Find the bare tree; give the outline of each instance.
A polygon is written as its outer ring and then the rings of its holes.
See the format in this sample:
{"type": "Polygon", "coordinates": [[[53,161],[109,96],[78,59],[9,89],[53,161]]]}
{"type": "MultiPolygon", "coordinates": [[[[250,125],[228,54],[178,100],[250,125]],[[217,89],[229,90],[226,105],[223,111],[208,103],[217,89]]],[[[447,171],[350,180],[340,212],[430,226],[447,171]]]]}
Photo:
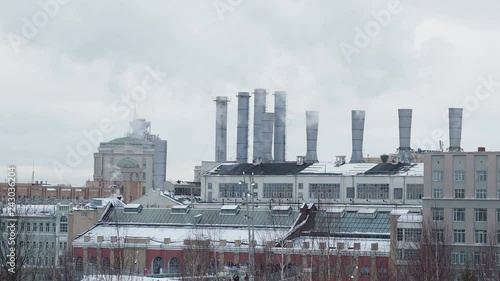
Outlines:
{"type": "Polygon", "coordinates": [[[428,281],[453,280],[454,272],[451,262],[451,257],[452,243],[450,234],[447,226],[442,226],[435,222],[431,221],[422,222],[422,226],[420,238],[408,248],[403,249],[402,260],[398,261],[398,280],[419,281],[428,281]]]}

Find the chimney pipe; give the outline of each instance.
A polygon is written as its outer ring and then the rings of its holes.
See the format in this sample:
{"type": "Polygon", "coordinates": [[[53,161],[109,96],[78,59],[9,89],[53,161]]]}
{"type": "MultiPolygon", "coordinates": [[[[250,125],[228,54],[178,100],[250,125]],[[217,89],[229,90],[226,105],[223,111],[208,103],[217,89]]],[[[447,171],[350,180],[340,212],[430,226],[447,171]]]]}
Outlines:
{"type": "Polygon", "coordinates": [[[462,151],[461,144],[462,123],[463,109],[464,108],[449,108],[449,132],[450,146],[447,151],[452,151],[456,152],[458,151],[462,151]]]}
{"type": "Polygon", "coordinates": [[[274,113],[265,112],[262,116],[261,123],[261,155],[263,162],[267,162],[272,161],[273,132],[274,118],[274,113]]]}
{"type": "Polygon", "coordinates": [[[225,162],[227,159],[226,151],[227,145],[227,105],[229,101],[228,97],[224,96],[218,96],[213,100],[216,104],[216,133],[215,156],[215,162],[225,162]]]}
{"type": "Polygon", "coordinates": [[[261,140],[262,139],[261,134],[262,116],[265,112],[266,101],[266,97],[267,93],[265,89],[255,89],[254,94],[254,119],[253,142],[253,160],[255,160],[259,157],[262,157],[261,140]]]}
{"type": "Polygon", "coordinates": [[[285,91],[275,91],[274,114],[275,119],[274,122],[274,162],[279,163],[285,162],[286,132],[286,99],[287,95],[285,91]]]}
{"type": "Polygon", "coordinates": [[[412,113],[412,109],[398,109],[399,121],[399,150],[411,150],[410,144],[411,142],[411,131],[412,113]]]}
{"type": "Polygon", "coordinates": [[[319,111],[306,111],[306,127],[307,145],[306,162],[310,163],[314,163],[318,162],[317,151],[318,126],[319,122],[319,111]]]}
{"type": "Polygon", "coordinates": [[[236,159],[237,163],[248,163],[248,155],[249,121],[249,108],[250,94],[247,92],[239,92],[237,96],[238,98],[238,103],[237,138],[237,148],[236,159]]]}
{"type": "Polygon", "coordinates": [[[352,110],[352,149],[352,154],[350,163],[364,163],[363,153],[362,149],[363,143],[363,138],[365,118],[365,110],[352,110]]]}

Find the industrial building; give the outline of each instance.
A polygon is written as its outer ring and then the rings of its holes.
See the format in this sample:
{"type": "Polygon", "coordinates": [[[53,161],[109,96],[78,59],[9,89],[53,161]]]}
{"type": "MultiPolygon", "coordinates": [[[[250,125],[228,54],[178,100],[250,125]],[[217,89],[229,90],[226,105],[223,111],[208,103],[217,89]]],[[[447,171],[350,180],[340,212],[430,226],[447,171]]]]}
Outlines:
{"type": "Polygon", "coordinates": [[[167,141],[162,139],[157,135],[152,135],[150,131],[150,123],[143,119],[134,119],[130,124],[131,131],[127,136],[110,141],[101,143],[98,149],[98,152],[94,154],[94,181],[138,181],[142,182],[143,194],[152,189],[161,189],[166,179],[167,141]]]}

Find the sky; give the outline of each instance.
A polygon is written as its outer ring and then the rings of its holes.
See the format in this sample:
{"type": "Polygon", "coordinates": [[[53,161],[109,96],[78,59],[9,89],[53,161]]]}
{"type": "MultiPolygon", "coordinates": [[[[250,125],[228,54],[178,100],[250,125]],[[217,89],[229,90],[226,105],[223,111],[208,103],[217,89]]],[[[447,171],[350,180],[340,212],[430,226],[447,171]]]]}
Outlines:
{"type": "Polygon", "coordinates": [[[30,182],[34,163],[35,179],[53,184],[83,185],[93,176],[93,156],[100,142],[124,136],[134,115],[151,121],[151,132],[168,141],[167,179],[193,180],[193,167],[205,160],[214,160],[215,147],[215,96],[228,96],[231,100],[228,107],[228,160],[235,160],[236,140],[237,92],[263,88],[267,90],[267,109],[273,112],[273,91],[287,91],[287,134],[286,159],[292,160],[306,152],[305,110],[319,110],[318,157],[320,161],[335,161],[335,155],[351,156],[351,110],[366,110],[363,155],[376,157],[384,153],[394,153],[398,145],[398,108],[413,108],[412,148],[438,149],[440,139],[449,147],[447,113],[449,107],[464,107],[462,146],[468,152],[483,146],[488,150],[500,150],[499,133],[495,128],[500,100],[500,17],[500,2],[492,0],[477,1],[457,0],[428,1],[404,0],[363,0],[341,1],[319,0],[218,0],[196,1],[172,0],[112,0],[94,1],[72,0],[4,1],[0,10],[0,90],[2,98],[0,114],[0,163],[7,179],[7,167],[15,165],[18,182],[30,182]]]}

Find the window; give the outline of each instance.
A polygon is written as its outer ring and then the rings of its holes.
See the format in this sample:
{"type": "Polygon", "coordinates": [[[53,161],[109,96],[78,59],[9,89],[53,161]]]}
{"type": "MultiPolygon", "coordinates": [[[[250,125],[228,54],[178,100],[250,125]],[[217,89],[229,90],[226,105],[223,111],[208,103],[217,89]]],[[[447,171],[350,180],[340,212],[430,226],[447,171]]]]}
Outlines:
{"type": "Polygon", "coordinates": [[[212,189],[212,183],[208,183],[207,189],[212,189]]]}
{"type": "Polygon", "coordinates": [[[454,198],[465,198],[465,189],[454,189],[454,198]]]}
{"type": "Polygon", "coordinates": [[[456,243],[465,243],[465,230],[463,229],[454,229],[453,232],[453,242],[456,243]]]}
{"type": "MultiPolygon", "coordinates": [[[[309,198],[335,199],[341,198],[340,197],[340,184],[333,184],[329,183],[323,184],[316,183],[312,183],[310,184],[309,185],[309,198]]],[[[298,188],[301,189],[300,187],[298,188]]],[[[299,185],[300,186],[300,182],[299,185]]]]}
{"type": "Polygon", "coordinates": [[[379,267],[381,268],[378,268],[378,277],[386,277],[388,276],[388,272],[387,268],[383,267],[379,267]]]}
{"type": "Polygon", "coordinates": [[[51,242],[51,249],[54,249],[55,242],[51,242]]]}
{"type": "Polygon", "coordinates": [[[251,184],[254,190],[257,189],[258,189],[258,183],[255,183],[255,182],[251,184]]]}
{"type": "Polygon", "coordinates": [[[465,221],[465,209],[463,208],[454,208],[453,211],[453,220],[456,222],[461,222],[465,221]]]}
{"type": "Polygon", "coordinates": [[[31,232],[31,223],[27,223],[26,226],[26,231],[31,232]]]}
{"type": "Polygon", "coordinates": [[[219,197],[224,198],[243,198],[246,196],[246,192],[248,189],[248,184],[246,183],[219,183],[219,197]]]}
{"type": "Polygon", "coordinates": [[[454,171],[454,181],[464,181],[465,179],[465,171],[454,171]]]}
{"type": "Polygon", "coordinates": [[[497,171],[497,181],[500,181],[500,171],[497,171]]]}
{"type": "Polygon", "coordinates": [[[500,230],[497,230],[496,236],[497,244],[500,244],[500,230]]]}
{"type": "Polygon", "coordinates": [[[299,183],[298,185],[298,189],[301,190],[303,189],[303,183],[299,183]]]}
{"type": "Polygon", "coordinates": [[[293,184],[291,183],[264,183],[263,187],[264,191],[263,198],[293,198],[293,184]]]}
{"type": "Polygon", "coordinates": [[[357,187],[357,198],[360,199],[389,199],[389,184],[358,184],[357,187]]]}
{"type": "Polygon", "coordinates": [[[405,229],[405,241],[410,242],[416,242],[420,240],[421,233],[421,229],[405,229]]]}
{"type": "Polygon", "coordinates": [[[443,198],[443,189],[441,188],[433,188],[432,193],[432,198],[443,198]]]}
{"type": "Polygon", "coordinates": [[[45,248],[48,249],[49,249],[49,242],[46,242],[45,248]]]}
{"type": "Polygon", "coordinates": [[[458,252],[452,252],[452,264],[458,264],[462,265],[465,264],[466,254],[466,252],[462,251],[458,252]]]}
{"type": "Polygon", "coordinates": [[[360,272],[361,276],[368,276],[370,275],[370,271],[368,267],[362,267],[360,272]]]}
{"type": "Polygon", "coordinates": [[[67,248],[67,242],[62,243],[64,244],[64,247],[63,247],[65,251],[67,248]]]}
{"type": "Polygon", "coordinates": [[[177,258],[173,258],[169,260],[168,273],[175,274],[179,273],[179,261],[177,258]]]}
{"type": "Polygon", "coordinates": [[[403,192],[402,188],[394,188],[394,199],[403,199],[403,192]]]}
{"type": "Polygon", "coordinates": [[[423,184],[407,184],[406,197],[406,199],[413,200],[422,198],[423,190],[423,184]]]}
{"type": "Polygon", "coordinates": [[[485,230],[475,230],[475,234],[474,243],[479,244],[485,244],[487,241],[487,231],[485,230]]]}
{"type": "Polygon", "coordinates": [[[50,232],[50,223],[46,223],[46,227],[45,230],[46,232],[50,232]]]}
{"type": "Polygon", "coordinates": [[[474,209],[475,213],[475,222],[486,222],[487,220],[487,209],[474,209]]]}
{"type": "Polygon", "coordinates": [[[39,248],[42,249],[43,249],[43,242],[39,242],[39,248]]]}
{"type": "Polygon", "coordinates": [[[298,192],[298,197],[299,199],[303,199],[304,197],[303,196],[303,192],[298,192]]]}
{"type": "Polygon", "coordinates": [[[444,216],[444,212],[443,208],[432,208],[432,217],[433,221],[443,221],[444,216]]]}
{"type": "Polygon", "coordinates": [[[43,223],[39,223],[39,226],[40,232],[43,232],[44,227],[43,229],[43,223]]]}
{"type": "Polygon", "coordinates": [[[37,228],[38,224],[37,223],[33,223],[33,230],[34,232],[38,231],[37,228]]]}
{"type": "Polygon", "coordinates": [[[432,178],[432,180],[437,182],[438,181],[443,181],[444,177],[444,172],[442,171],[433,171],[432,178]]]}
{"type": "Polygon", "coordinates": [[[476,172],[476,181],[486,181],[487,179],[487,172],[483,170],[479,170],[477,171],[476,172]]]}
{"type": "Polygon", "coordinates": [[[479,199],[486,199],[487,197],[487,193],[486,189],[477,189],[475,190],[476,196],[476,198],[479,199]]]}
{"type": "Polygon", "coordinates": [[[495,221],[500,222],[500,209],[496,209],[496,212],[497,220],[495,221]]]}
{"type": "Polygon", "coordinates": [[[437,229],[432,231],[432,237],[433,241],[435,241],[443,243],[444,241],[444,231],[440,229],[437,229]]]}
{"type": "Polygon", "coordinates": [[[403,229],[398,228],[397,231],[397,241],[403,241],[403,229]]]}
{"type": "Polygon", "coordinates": [[[59,228],[60,232],[64,232],[64,233],[68,231],[68,225],[67,221],[68,221],[66,217],[64,216],[60,218],[60,223],[59,228]]]}

